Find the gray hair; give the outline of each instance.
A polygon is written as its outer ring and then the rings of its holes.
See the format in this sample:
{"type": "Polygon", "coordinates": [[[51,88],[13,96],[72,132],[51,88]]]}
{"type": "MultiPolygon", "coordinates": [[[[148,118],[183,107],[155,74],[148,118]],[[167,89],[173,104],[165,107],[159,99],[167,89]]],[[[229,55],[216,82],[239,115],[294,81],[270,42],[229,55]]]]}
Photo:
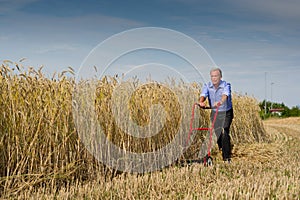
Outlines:
{"type": "Polygon", "coordinates": [[[210,71],[210,73],[214,71],[219,71],[221,78],[222,76],[222,70],[221,69],[217,67],[213,67],[210,71]]]}

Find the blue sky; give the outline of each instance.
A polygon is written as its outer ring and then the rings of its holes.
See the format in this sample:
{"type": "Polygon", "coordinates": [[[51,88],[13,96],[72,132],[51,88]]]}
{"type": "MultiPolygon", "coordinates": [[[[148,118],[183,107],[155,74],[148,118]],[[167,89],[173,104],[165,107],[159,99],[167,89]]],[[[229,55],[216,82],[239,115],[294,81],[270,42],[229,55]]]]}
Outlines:
{"type": "Polygon", "coordinates": [[[100,43],[111,36],[130,29],[145,27],[160,27],[178,31],[192,38],[204,47],[216,64],[222,68],[224,74],[223,78],[232,83],[233,91],[253,96],[259,100],[268,99],[279,103],[283,102],[290,107],[300,104],[300,92],[299,81],[300,67],[299,63],[300,59],[300,1],[296,0],[254,0],[250,1],[240,0],[223,0],[207,1],[187,0],[117,1],[113,0],[109,1],[93,0],[82,1],[76,0],[72,1],[42,0],[0,0],[0,61],[8,59],[16,62],[22,58],[27,58],[22,62],[24,66],[33,66],[37,68],[43,64],[45,73],[51,74],[55,71],[59,72],[70,66],[77,70],[92,49],[100,43]]]}

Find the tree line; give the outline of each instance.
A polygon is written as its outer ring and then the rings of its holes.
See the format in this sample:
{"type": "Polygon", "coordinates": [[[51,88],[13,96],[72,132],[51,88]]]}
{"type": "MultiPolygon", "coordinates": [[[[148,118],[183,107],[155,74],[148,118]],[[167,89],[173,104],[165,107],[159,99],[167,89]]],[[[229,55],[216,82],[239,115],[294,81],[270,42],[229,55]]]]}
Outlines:
{"type": "Polygon", "coordinates": [[[280,117],[293,117],[300,116],[300,106],[294,106],[291,108],[290,108],[283,103],[279,103],[263,100],[265,101],[263,101],[259,103],[260,111],[260,115],[262,119],[265,119],[273,116],[280,117]],[[275,112],[271,112],[277,109],[281,111],[275,112]],[[265,108],[266,106],[266,110],[265,108]]]}

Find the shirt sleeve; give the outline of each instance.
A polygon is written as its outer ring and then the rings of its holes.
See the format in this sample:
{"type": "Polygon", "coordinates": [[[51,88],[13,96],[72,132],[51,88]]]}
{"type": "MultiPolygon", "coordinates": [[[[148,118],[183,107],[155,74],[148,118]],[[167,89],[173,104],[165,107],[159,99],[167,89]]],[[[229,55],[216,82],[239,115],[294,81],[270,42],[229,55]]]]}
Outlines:
{"type": "Polygon", "coordinates": [[[206,98],[207,97],[208,97],[209,92],[207,84],[204,84],[201,91],[200,98],[202,96],[206,98]]]}
{"type": "Polygon", "coordinates": [[[230,83],[226,83],[225,85],[223,94],[227,95],[225,96],[230,96],[231,94],[231,84],[230,83]]]}

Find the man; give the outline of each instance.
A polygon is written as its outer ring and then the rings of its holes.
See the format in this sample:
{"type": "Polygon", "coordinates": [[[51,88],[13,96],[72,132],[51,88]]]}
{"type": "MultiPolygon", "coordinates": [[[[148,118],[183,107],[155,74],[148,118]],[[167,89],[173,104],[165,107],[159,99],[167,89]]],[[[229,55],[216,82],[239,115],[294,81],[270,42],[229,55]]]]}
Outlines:
{"type": "Polygon", "coordinates": [[[231,85],[222,79],[222,72],[220,68],[213,68],[210,72],[211,81],[203,86],[200,96],[200,101],[199,103],[200,107],[205,107],[205,101],[208,97],[209,104],[212,109],[211,116],[211,122],[213,118],[216,111],[217,106],[219,105],[217,118],[214,127],[215,133],[218,139],[217,141],[219,149],[222,150],[222,156],[224,161],[230,163],[231,159],[231,148],[230,137],[229,133],[230,127],[233,117],[233,111],[231,95],[231,85]]]}

